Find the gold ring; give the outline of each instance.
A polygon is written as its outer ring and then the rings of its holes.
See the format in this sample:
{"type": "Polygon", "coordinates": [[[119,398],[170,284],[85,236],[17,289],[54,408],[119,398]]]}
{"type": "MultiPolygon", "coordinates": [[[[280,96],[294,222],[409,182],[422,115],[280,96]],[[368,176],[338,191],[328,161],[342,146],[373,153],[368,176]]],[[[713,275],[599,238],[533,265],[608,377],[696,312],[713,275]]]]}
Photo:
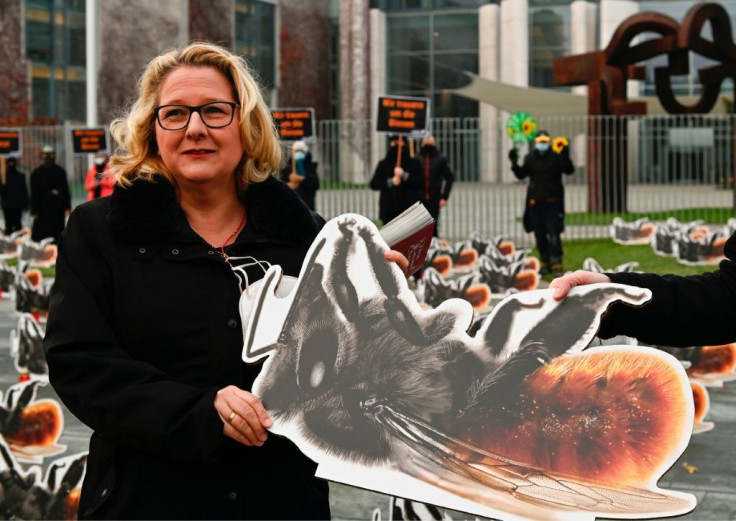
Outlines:
{"type": "Polygon", "coordinates": [[[235,418],[236,414],[234,411],[232,412],[231,412],[227,420],[229,424],[231,424],[233,419],[235,418]]]}

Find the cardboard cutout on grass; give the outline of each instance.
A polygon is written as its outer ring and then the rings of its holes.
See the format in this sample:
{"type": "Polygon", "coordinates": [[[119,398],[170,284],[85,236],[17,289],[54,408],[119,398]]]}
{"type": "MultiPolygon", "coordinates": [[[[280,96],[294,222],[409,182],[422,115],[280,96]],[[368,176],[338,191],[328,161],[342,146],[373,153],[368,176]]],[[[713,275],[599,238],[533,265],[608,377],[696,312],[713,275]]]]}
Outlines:
{"type": "Polygon", "coordinates": [[[386,262],[383,255],[387,248],[374,225],[362,216],[347,214],[329,221],[310,248],[298,279],[283,277],[280,266],[270,267],[263,279],[244,292],[240,303],[244,329],[244,361],[252,363],[266,359],[252,391],[261,398],[273,420],[272,432],[290,438],[308,456],[319,463],[318,477],[477,515],[500,519],[573,519],[658,517],[686,513],[696,505],[693,495],[659,489],[655,483],[684,450],[692,431],[694,413],[691,389],[682,365],[664,352],[640,347],[607,347],[584,350],[597,331],[602,313],[613,301],[642,306],[650,297],[648,290],[613,284],[578,287],[563,302],[553,301],[550,289],[517,293],[498,304],[474,336],[466,334],[474,316],[469,302],[452,298],[431,311],[420,308],[398,266],[386,262]]]}

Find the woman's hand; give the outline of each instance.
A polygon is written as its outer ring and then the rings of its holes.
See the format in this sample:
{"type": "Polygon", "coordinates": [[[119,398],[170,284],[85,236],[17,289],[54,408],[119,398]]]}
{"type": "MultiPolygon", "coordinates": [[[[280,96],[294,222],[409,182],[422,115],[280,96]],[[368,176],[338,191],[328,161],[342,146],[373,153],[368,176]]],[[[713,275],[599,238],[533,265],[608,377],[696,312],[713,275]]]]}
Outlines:
{"type": "Polygon", "coordinates": [[[401,269],[404,274],[407,275],[407,270],[409,266],[409,262],[407,258],[403,254],[398,251],[394,250],[388,250],[385,254],[385,259],[390,262],[395,262],[401,269]]]}
{"type": "Polygon", "coordinates": [[[272,421],[259,398],[249,392],[232,385],[218,391],[213,404],[224,424],[223,432],[227,436],[247,446],[261,446],[267,439],[267,429],[271,427],[272,421]]]}
{"type": "Polygon", "coordinates": [[[549,287],[555,289],[553,298],[557,300],[564,298],[573,287],[595,283],[611,282],[609,277],[603,274],[582,270],[578,270],[574,272],[552,280],[549,287]]]}

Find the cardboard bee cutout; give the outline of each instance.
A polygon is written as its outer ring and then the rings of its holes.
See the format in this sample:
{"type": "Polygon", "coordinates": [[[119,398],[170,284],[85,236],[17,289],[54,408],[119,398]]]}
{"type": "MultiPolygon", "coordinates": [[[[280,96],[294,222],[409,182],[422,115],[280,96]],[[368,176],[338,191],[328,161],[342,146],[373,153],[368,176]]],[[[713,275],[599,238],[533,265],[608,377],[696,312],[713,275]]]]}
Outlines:
{"type": "Polygon", "coordinates": [[[661,351],[639,347],[602,347],[583,351],[597,331],[602,313],[613,301],[642,306],[650,297],[649,290],[607,283],[577,288],[563,301],[553,301],[550,289],[517,293],[497,305],[473,337],[466,334],[474,316],[469,302],[453,298],[428,311],[419,306],[398,266],[385,262],[386,245],[369,219],[349,213],[329,221],[313,243],[297,279],[283,277],[280,266],[270,267],[263,279],[244,292],[240,303],[244,329],[244,361],[252,363],[266,359],[252,391],[261,398],[273,420],[272,432],[291,438],[306,455],[319,463],[317,474],[323,478],[476,515],[500,519],[547,519],[641,518],[683,514],[695,508],[693,495],[656,488],[657,481],[683,451],[693,430],[693,395],[682,364],[661,351]]]}
{"type": "Polygon", "coordinates": [[[54,520],[77,519],[77,515],[82,481],[86,467],[87,453],[82,453],[68,456],[54,460],[46,469],[45,476],[41,467],[34,465],[27,470],[23,470],[1,436],[0,439],[0,513],[3,519],[54,520]]]}
{"type": "Polygon", "coordinates": [[[66,446],[57,444],[63,430],[63,416],[61,407],[57,401],[52,399],[36,400],[37,389],[38,385],[46,385],[37,380],[30,380],[8,387],[4,394],[0,392],[0,435],[5,441],[8,447],[19,461],[37,463],[41,463],[44,457],[53,456],[66,451],[66,446]]]}
{"type": "Polygon", "coordinates": [[[610,228],[611,236],[615,243],[626,245],[649,244],[654,236],[657,227],[646,218],[642,218],[632,222],[627,222],[619,217],[615,217],[610,228]]]}

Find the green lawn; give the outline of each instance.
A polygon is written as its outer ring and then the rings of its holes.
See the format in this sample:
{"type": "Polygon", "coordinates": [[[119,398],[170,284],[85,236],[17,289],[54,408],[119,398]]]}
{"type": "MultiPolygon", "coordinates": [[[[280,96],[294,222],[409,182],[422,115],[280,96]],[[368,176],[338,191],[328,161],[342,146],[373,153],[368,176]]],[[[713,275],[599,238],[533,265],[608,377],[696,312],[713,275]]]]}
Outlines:
{"type": "MultiPolygon", "coordinates": [[[[671,273],[681,275],[692,275],[714,270],[718,266],[690,266],[679,263],[674,257],[663,257],[655,254],[650,245],[633,245],[627,246],[618,244],[610,239],[565,240],[563,235],[564,263],[564,270],[573,270],[582,268],[583,261],[589,257],[593,257],[605,270],[613,270],[617,266],[627,262],[636,261],[639,265],[636,271],[649,272],[663,274],[671,273]]],[[[535,247],[530,254],[538,257],[538,252],[535,247]]],[[[551,280],[553,276],[547,275],[544,280],[551,280]]]]}
{"type": "Polygon", "coordinates": [[[610,225],[615,217],[619,217],[628,223],[641,218],[647,218],[651,221],[666,221],[671,216],[684,223],[699,220],[709,223],[718,223],[725,224],[729,218],[736,216],[733,208],[723,207],[712,207],[706,208],[698,207],[663,211],[659,212],[635,212],[613,213],[573,212],[566,213],[565,218],[566,225],[610,225]]]}

